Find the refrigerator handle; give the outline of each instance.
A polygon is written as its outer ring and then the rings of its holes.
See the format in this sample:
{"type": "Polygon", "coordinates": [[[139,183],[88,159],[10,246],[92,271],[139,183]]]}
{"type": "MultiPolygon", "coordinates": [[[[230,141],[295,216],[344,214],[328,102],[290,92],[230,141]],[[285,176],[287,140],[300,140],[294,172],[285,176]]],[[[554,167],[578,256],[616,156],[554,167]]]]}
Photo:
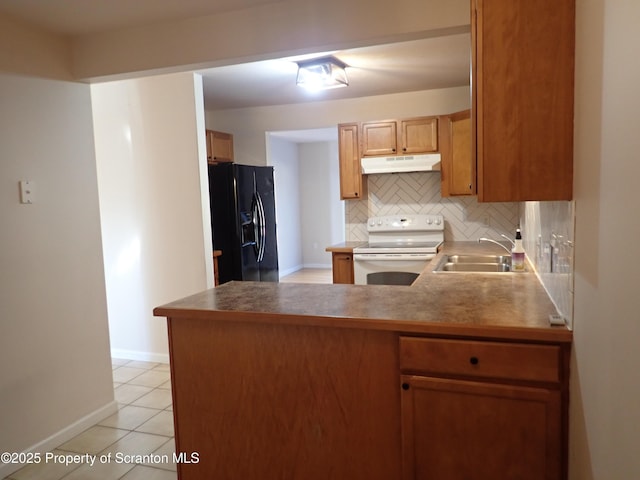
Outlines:
{"type": "Polygon", "coordinates": [[[253,244],[258,263],[263,260],[265,248],[265,231],[266,233],[265,223],[264,208],[259,194],[255,191],[252,201],[252,214],[253,234],[255,241],[253,244]]]}
{"type": "Polygon", "coordinates": [[[264,258],[265,249],[266,245],[266,218],[263,203],[261,198],[258,192],[256,190],[255,194],[257,211],[258,220],[258,224],[256,226],[256,238],[258,250],[257,253],[257,261],[262,262],[264,258]]]}

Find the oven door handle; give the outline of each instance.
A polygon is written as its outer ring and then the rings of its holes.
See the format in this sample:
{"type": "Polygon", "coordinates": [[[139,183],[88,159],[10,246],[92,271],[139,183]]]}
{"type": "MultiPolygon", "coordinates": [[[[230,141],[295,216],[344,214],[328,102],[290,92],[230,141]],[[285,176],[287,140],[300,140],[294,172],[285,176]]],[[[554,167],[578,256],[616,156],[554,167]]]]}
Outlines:
{"type": "Polygon", "coordinates": [[[359,253],[361,254],[355,253],[353,257],[355,261],[406,261],[427,260],[431,260],[436,256],[433,254],[384,254],[379,253],[375,254],[359,253]]]}

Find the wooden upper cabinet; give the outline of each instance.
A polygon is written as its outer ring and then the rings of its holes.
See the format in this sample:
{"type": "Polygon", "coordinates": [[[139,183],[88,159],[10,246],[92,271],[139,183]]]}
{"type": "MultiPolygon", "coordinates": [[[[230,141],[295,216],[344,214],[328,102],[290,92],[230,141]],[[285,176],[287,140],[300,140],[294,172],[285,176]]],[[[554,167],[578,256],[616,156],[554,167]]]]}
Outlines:
{"type": "Polygon", "coordinates": [[[476,195],[476,177],[475,158],[472,154],[471,115],[470,110],[439,117],[439,129],[441,160],[441,184],[442,196],[476,195]]]}
{"type": "Polygon", "coordinates": [[[364,197],[366,193],[366,181],[361,172],[359,142],[359,127],[357,123],[352,123],[348,124],[340,124],[338,127],[340,186],[340,191],[341,199],[356,199],[364,197]]]}
{"type": "Polygon", "coordinates": [[[397,155],[397,122],[394,120],[392,121],[368,122],[362,123],[362,156],[397,155]]]}
{"type": "Polygon", "coordinates": [[[473,103],[475,107],[475,124],[479,201],[571,200],[572,196],[573,170],[573,141],[575,10],[574,0],[541,0],[534,2],[515,2],[511,0],[475,0],[472,12],[473,103]]]}
{"type": "Polygon", "coordinates": [[[401,120],[400,123],[400,154],[418,154],[438,151],[438,117],[424,117],[420,118],[401,120]]]}
{"type": "Polygon", "coordinates": [[[234,160],[233,138],[232,134],[210,130],[206,130],[207,152],[207,159],[208,163],[233,162],[234,160]]]}
{"type": "Polygon", "coordinates": [[[362,156],[386,156],[429,153],[438,151],[438,117],[419,117],[410,119],[369,122],[364,122],[361,127],[362,137],[362,156]]]}

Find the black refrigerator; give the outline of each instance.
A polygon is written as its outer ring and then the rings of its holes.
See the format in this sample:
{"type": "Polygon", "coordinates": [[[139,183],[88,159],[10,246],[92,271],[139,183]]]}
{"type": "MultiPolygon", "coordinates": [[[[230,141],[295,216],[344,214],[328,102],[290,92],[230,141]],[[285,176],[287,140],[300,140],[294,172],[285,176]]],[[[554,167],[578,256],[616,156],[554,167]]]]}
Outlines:
{"type": "Polygon", "coordinates": [[[222,255],[218,258],[218,275],[220,284],[233,280],[278,282],[278,264],[273,167],[261,167],[228,163],[208,166],[211,217],[213,249],[222,251],[222,255]]]}

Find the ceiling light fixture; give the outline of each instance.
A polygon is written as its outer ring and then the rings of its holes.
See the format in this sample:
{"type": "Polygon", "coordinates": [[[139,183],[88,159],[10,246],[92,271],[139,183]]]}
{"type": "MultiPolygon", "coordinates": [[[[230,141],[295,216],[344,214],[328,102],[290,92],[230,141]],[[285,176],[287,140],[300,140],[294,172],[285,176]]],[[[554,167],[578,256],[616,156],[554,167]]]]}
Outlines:
{"type": "Polygon", "coordinates": [[[334,57],[330,56],[297,62],[298,66],[298,72],[296,82],[297,85],[304,87],[310,90],[322,90],[348,86],[348,81],[345,69],[348,66],[334,57]]]}

